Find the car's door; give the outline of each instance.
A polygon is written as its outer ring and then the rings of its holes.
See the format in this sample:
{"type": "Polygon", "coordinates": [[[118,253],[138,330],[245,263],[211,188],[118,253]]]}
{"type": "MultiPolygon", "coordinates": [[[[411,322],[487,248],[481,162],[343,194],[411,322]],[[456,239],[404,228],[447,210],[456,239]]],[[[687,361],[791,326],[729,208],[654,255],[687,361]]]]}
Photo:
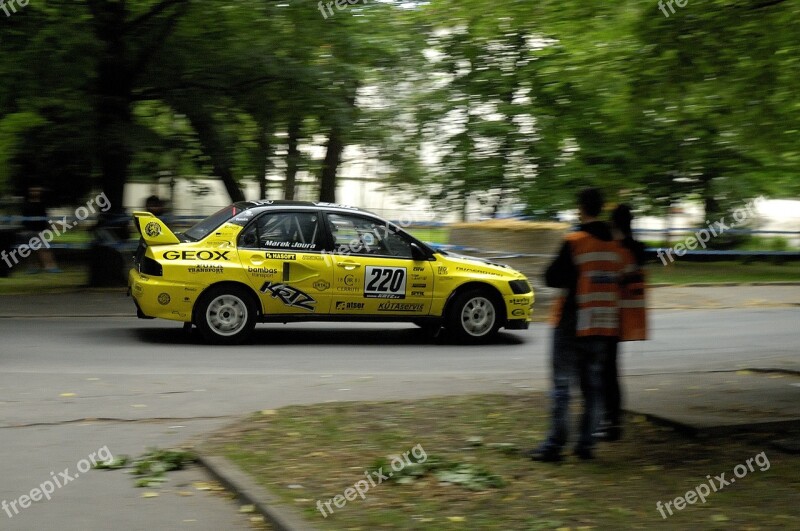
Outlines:
{"type": "Polygon", "coordinates": [[[254,219],[242,232],[239,238],[239,256],[251,284],[260,296],[265,315],[308,314],[326,314],[330,306],[333,275],[331,257],[324,253],[325,239],[318,211],[267,211],[254,219]]]}
{"type": "Polygon", "coordinates": [[[427,316],[430,311],[433,289],[433,274],[429,260],[414,260],[410,240],[390,225],[374,218],[353,213],[330,213],[325,214],[326,223],[331,235],[333,251],[334,284],[330,312],[335,315],[388,316],[427,316]]]}

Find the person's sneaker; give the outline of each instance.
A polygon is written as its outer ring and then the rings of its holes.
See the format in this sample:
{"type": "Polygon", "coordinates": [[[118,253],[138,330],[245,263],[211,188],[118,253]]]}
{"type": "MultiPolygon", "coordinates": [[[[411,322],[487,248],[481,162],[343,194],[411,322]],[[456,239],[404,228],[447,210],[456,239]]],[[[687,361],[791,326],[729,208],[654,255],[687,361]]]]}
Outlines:
{"type": "Polygon", "coordinates": [[[594,459],[594,455],[591,449],[585,448],[575,448],[572,454],[582,460],[590,460],[594,459]]]}
{"type": "Polygon", "coordinates": [[[56,267],[52,267],[54,268],[49,268],[45,270],[47,273],[58,274],[56,273],[61,273],[63,272],[60,268],[56,267]]]}
{"type": "Polygon", "coordinates": [[[604,422],[592,436],[597,440],[602,441],[606,441],[611,442],[620,440],[622,431],[621,427],[617,425],[613,425],[605,423],[604,422]]]}
{"type": "Polygon", "coordinates": [[[530,451],[525,454],[534,461],[541,462],[548,462],[557,463],[562,461],[563,457],[559,450],[539,448],[530,451]]]}

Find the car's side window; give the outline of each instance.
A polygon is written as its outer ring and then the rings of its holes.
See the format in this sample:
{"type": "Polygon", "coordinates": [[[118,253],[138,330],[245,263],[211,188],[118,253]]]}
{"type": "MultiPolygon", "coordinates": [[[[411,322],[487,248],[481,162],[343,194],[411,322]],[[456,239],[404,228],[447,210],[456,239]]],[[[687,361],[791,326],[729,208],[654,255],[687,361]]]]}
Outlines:
{"type": "Polygon", "coordinates": [[[239,246],[243,248],[258,249],[304,251],[320,251],[325,247],[320,230],[318,215],[314,212],[278,212],[276,213],[267,213],[260,216],[244,229],[239,239],[239,246]]]}
{"type": "Polygon", "coordinates": [[[327,217],[334,244],[334,252],[338,254],[347,254],[367,256],[381,256],[410,259],[413,255],[410,243],[407,239],[393,230],[392,226],[367,218],[354,215],[338,214],[330,213],[327,217]]]}

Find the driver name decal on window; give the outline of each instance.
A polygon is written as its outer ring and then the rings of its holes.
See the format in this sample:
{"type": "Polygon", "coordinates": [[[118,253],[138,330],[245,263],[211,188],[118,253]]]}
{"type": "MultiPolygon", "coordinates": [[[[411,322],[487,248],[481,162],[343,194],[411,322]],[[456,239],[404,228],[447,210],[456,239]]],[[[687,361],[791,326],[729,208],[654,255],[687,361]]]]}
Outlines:
{"type": "Polygon", "coordinates": [[[406,291],[406,268],[394,267],[385,267],[367,266],[366,270],[364,298],[371,298],[398,299],[404,299],[406,291]]]}

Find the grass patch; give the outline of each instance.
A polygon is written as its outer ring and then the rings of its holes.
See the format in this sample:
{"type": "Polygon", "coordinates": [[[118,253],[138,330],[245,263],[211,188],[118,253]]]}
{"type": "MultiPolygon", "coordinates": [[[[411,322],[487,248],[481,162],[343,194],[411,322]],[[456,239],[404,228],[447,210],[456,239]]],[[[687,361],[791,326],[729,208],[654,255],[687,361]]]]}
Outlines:
{"type": "Polygon", "coordinates": [[[716,262],[686,262],[676,261],[664,267],[660,262],[649,264],[647,268],[649,283],[683,284],[694,283],[759,282],[800,281],[800,267],[795,263],[777,264],[761,262],[744,263],[732,261],[716,262]]]}
{"type": "Polygon", "coordinates": [[[31,274],[23,267],[18,266],[12,270],[10,278],[0,278],[0,295],[34,294],[69,291],[88,285],[88,267],[82,266],[62,266],[63,273],[49,273],[43,272],[36,274],[31,274]]]}
{"type": "Polygon", "coordinates": [[[732,485],[710,495],[705,504],[691,505],[672,516],[666,524],[673,528],[734,529],[799,528],[800,512],[796,503],[800,489],[800,456],[783,455],[766,444],[774,436],[761,434],[720,440],[689,439],[636,418],[628,425],[623,442],[601,444],[595,461],[582,462],[570,457],[561,465],[534,463],[518,453],[543,440],[548,424],[548,401],[543,394],[521,395],[488,395],[380,403],[339,403],[290,407],[258,413],[209,439],[209,451],[228,457],[320,529],[605,529],[645,529],[665,524],[656,508],[656,501],[668,502],[724,471],[730,479],[735,466],[765,450],[770,466],[766,471],[755,470],[732,485]],[[325,519],[316,508],[317,499],[325,502],[339,495],[381,465],[385,474],[392,457],[420,446],[430,462],[445,464],[422,469],[372,487],[363,499],[357,497],[325,519]],[[473,489],[449,477],[490,478],[473,489]]]}

